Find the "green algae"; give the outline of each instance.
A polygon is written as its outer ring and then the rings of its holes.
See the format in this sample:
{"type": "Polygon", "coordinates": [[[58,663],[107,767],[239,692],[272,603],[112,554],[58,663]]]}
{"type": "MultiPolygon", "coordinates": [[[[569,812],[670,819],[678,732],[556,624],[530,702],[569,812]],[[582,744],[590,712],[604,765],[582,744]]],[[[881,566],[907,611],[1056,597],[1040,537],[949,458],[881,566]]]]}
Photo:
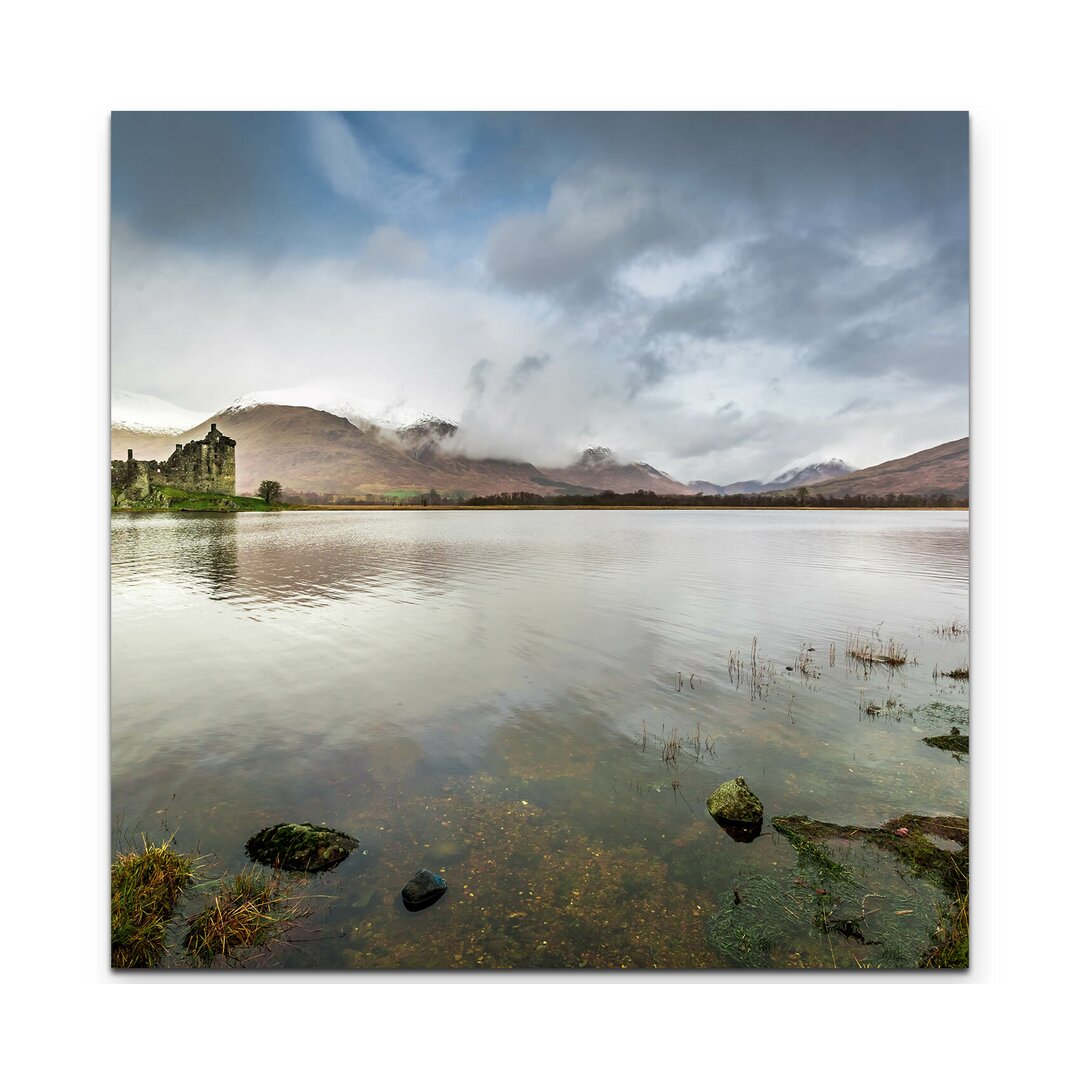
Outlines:
{"type": "Polygon", "coordinates": [[[956,733],[956,729],[953,729],[954,733],[938,736],[923,738],[923,742],[932,747],[953,753],[954,756],[965,755],[969,754],[969,736],[956,733]]]}
{"type": "Polygon", "coordinates": [[[924,722],[929,724],[946,726],[969,725],[970,713],[967,706],[939,701],[917,707],[913,712],[913,716],[917,722],[924,722]]]}
{"type": "Polygon", "coordinates": [[[773,829],[791,843],[797,861],[786,875],[758,875],[740,882],[707,923],[705,939],[728,963],[748,967],[825,967],[878,968],[967,967],[967,854],[968,824],[965,818],[907,814],[876,828],[840,825],[799,816],[772,818],[773,829]]]}

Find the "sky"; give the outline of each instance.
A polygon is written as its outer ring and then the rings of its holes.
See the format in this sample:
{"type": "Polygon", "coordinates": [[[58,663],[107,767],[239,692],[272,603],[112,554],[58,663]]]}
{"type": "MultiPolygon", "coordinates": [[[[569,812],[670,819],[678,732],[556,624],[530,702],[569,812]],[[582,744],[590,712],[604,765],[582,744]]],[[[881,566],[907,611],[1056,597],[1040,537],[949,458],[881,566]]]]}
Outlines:
{"type": "Polygon", "coordinates": [[[430,413],[459,423],[458,450],[559,466],[592,444],[609,446],[624,460],[644,460],[683,481],[767,479],[790,467],[837,456],[861,468],[968,434],[968,118],[966,113],[146,113],[112,114],[112,385],[210,414],[249,393],[288,395],[290,401],[360,403],[366,408],[430,413]]]}

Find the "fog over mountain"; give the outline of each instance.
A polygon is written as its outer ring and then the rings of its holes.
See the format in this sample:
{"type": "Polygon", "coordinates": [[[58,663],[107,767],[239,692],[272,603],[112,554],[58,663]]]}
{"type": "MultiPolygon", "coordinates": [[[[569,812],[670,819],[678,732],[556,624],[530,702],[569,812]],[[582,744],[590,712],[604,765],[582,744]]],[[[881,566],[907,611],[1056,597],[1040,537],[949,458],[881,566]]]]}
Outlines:
{"type": "Polygon", "coordinates": [[[112,133],[112,361],[115,384],[194,414],[250,396],[403,426],[429,415],[456,423],[455,452],[477,458],[516,457],[546,468],[568,468],[584,447],[603,445],[674,477],[697,476],[720,485],[776,474],[808,460],[885,461],[952,439],[967,429],[967,116],[959,113],[430,114],[116,113],[112,133]]]}

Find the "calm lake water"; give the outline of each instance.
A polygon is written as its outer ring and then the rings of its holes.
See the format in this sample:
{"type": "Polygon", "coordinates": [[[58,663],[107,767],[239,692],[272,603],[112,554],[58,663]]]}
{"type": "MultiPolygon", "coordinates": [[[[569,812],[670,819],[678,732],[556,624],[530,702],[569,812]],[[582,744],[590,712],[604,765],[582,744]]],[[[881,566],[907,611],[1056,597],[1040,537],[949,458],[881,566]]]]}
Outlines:
{"type": "MultiPolygon", "coordinates": [[[[112,523],[112,802],[117,838],[176,831],[178,847],[203,851],[215,872],[243,868],[246,838],[280,821],[327,823],[360,839],[360,848],[334,871],[305,881],[311,915],[264,964],[293,968],[722,967],[738,962],[707,934],[713,914],[756,879],[792,873],[792,846],[768,827],[771,816],[794,814],[871,827],[904,813],[968,814],[968,762],[922,743],[965,712],[968,685],[939,674],[968,664],[968,637],[940,634],[942,625],[968,622],[968,520],[966,512],[646,510],[636,511],[320,512],[228,515],[116,514],[112,523]],[[753,843],[736,843],[708,814],[704,801],[718,784],[741,774],[765,805],[766,829],[753,843]],[[853,666],[844,655],[854,635],[903,644],[910,661],[899,670],[853,666]],[[443,873],[450,891],[430,909],[408,913],[400,901],[401,886],[422,866],[443,873]],[[755,638],[760,694],[748,674],[755,638]]],[[[791,928],[770,942],[771,966],[853,966],[867,957],[791,928]]],[[[923,883],[890,875],[883,856],[878,893],[932,923],[934,895],[923,883]]]]}

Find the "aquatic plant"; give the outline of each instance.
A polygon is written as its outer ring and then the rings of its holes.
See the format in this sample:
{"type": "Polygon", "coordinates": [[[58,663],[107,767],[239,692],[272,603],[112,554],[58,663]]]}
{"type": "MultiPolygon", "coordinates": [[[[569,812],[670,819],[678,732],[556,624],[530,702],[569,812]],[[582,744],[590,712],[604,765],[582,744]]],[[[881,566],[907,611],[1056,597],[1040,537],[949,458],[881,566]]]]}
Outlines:
{"type": "Polygon", "coordinates": [[[798,671],[805,683],[820,677],[820,673],[811,654],[815,651],[814,647],[803,643],[794,663],[794,669],[798,671]]]}
{"type": "Polygon", "coordinates": [[[948,735],[944,735],[924,738],[923,742],[932,747],[952,753],[960,761],[960,755],[969,754],[969,736],[960,734],[958,729],[954,727],[948,735]]]}
{"type": "Polygon", "coordinates": [[[873,718],[880,715],[890,719],[899,719],[906,714],[910,714],[910,710],[905,707],[900,699],[893,695],[880,702],[865,699],[864,695],[860,692],[860,699],[859,708],[860,714],[873,718]]]}
{"type": "Polygon", "coordinates": [[[857,634],[848,639],[846,655],[852,660],[868,669],[877,664],[894,668],[902,666],[909,660],[907,647],[891,638],[886,642],[870,639],[860,639],[857,634]]]}
{"type": "Polygon", "coordinates": [[[770,660],[758,657],[758,640],[756,636],[752,640],[749,664],[744,663],[741,657],[741,651],[729,651],[728,666],[729,679],[736,689],[740,689],[744,681],[748,682],[751,701],[767,699],[770,686],[775,679],[775,664],[770,660]]]}
{"type": "Polygon", "coordinates": [[[964,705],[940,701],[936,701],[919,706],[913,710],[913,717],[919,722],[952,726],[969,724],[969,709],[964,705]]]}
{"type": "Polygon", "coordinates": [[[917,966],[966,966],[968,954],[968,859],[969,825],[968,818],[907,814],[886,822],[879,828],[867,828],[816,821],[803,817],[772,818],[773,828],[795,844],[819,844],[828,839],[861,840],[886,852],[917,877],[927,879],[944,892],[944,898],[937,903],[937,919],[931,942],[919,956],[917,966]]]}

